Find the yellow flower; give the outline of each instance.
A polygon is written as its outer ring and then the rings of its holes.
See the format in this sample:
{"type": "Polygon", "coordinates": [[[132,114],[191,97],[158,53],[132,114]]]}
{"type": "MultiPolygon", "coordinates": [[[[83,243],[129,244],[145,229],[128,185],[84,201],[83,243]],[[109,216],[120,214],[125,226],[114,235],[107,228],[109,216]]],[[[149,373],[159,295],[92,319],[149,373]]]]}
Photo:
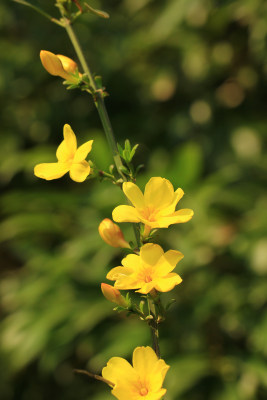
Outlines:
{"type": "Polygon", "coordinates": [[[124,236],[121,230],[118,225],[113,223],[114,222],[107,218],[105,218],[100,224],[98,228],[101,238],[108,244],[113,247],[118,248],[130,248],[130,246],[128,242],[124,239],[124,236]]]}
{"type": "Polygon", "coordinates": [[[175,210],[178,201],[183,197],[184,191],[180,188],[174,191],[173,186],[169,180],[159,177],[152,177],[146,185],[144,195],[138,187],[138,186],[131,182],[127,182],[123,183],[123,190],[128,199],[129,199],[134,206],[125,205],[121,205],[115,208],[113,212],[113,220],[117,222],[142,222],[146,228],[146,233],[148,233],[151,228],[167,228],[169,225],[179,223],[184,223],[190,220],[194,214],[191,209],[183,209],[176,211],[175,210]]]}
{"type": "Polygon", "coordinates": [[[69,172],[71,179],[77,182],[82,182],[86,179],[90,172],[90,165],[85,159],[90,151],[91,151],[93,140],[87,142],[77,148],[77,142],[76,137],[69,124],[65,124],[63,129],[64,139],[59,146],[56,152],[56,156],[59,162],[55,163],[44,163],[36,165],[34,169],[34,173],[37,177],[48,180],[58,179],[64,175],[69,172]]]}
{"type": "Polygon", "coordinates": [[[164,379],[169,367],[164,360],[158,358],[154,351],[151,347],[137,347],[133,353],[133,366],[127,361],[120,357],[114,357],[109,360],[106,367],[103,368],[102,373],[103,378],[106,379],[114,384],[113,388],[111,392],[118,400],[160,400],[166,394],[166,389],[162,388],[164,379]]]}
{"type": "Polygon", "coordinates": [[[75,61],[65,56],[60,54],[56,55],[49,51],[41,50],[40,55],[41,61],[43,66],[50,74],[55,76],[59,76],[64,79],[73,83],[77,83],[78,80],[77,77],[73,76],[77,71],[78,67],[75,61]]]}
{"type": "Polygon", "coordinates": [[[127,307],[127,303],[125,299],[121,294],[119,290],[110,285],[105,283],[101,283],[101,289],[104,296],[107,300],[116,304],[122,307],[127,307]]]}
{"type": "Polygon", "coordinates": [[[178,274],[172,272],[178,262],[184,257],[182,253],[174,250],[170,250],[165,253],[159,245],[151,243],[149,243],[140,248],[140,255],[132,254],[126,256],[122,261],[122,266],[114,267],[107,275],[107,279],[114,281],[116,281],[114,287],[122,290],[139,289],[135,291],[146,294],[155,289],[161,292],[166,292],[171,290],[183,281],[178,274]]]}

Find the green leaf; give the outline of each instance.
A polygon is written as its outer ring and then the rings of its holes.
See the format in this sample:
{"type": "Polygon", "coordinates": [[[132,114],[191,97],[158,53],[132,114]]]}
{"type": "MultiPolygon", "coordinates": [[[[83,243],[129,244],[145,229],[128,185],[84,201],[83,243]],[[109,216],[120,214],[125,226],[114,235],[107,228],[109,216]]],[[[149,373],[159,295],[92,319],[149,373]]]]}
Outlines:
{"type": "Polygon", "coordinates": [[[120,156],[123,157],[123,150],[122,146],[118,143],[117,144],[118,151],[120,156]]]}
{"type": "Polygon", "coordinates": [[[123,151],[123,159],[127,162],[131,161],[130,160],[130,152],[129,150],[125,148],[123,151]]]}
{"type": "Polygon", "coordinates": [[[129,151],[130,153],[131,149],[131,145],[129,139],[126,139],[125,142],[125,150],[129,151]]]}
{"type": "Polygon", "coordinates": [[[129,175],[129,171],[125,166],[121,166],[119,167],[120,171],[122,171],[124,174],[129,175]]]}
{"type": "Polygon", "coordinates": [[[130,153],[130,162],[134,156],[137,149],[139,145],[140,144],[136,144],[132,149],[130,153]]]}

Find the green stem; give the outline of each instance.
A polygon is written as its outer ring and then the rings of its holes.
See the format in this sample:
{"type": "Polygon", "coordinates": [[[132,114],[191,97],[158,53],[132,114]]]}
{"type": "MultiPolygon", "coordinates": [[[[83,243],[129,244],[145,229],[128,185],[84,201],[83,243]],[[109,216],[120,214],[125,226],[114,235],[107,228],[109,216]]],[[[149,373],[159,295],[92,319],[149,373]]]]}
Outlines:
{"type": "Polygon", "coordinates": [[[76,52],[78,58],[84,71],[87,75],[89,79],[90,84],[93,90],[94,94],[93,98],[101,120],[107,139],[109,145],[111,149],[116,167],[118,172],[124,181],[128,181],[123,173],[122,174],[121,168],[123,165],[120,156],[118,152],[117,145],[114,135],[110,120],[108,115],[102,95],[98,89],[95,82],[92,74],[88,65],[86,61],[82,50],[80,44],[71,24],[70,20],[64,16],[64,12],[60,9],[64,23],[64,26],[76,52]]]}
{"type": "Polygon", "coordinates": [[[107,384],[112,387],[114,387],[114,383],[110,381],[105,379],[101,376],[91,373],[85,370],[74,369],[74,372],[78,374],[82,374],[87,376],[88,377],[101,381],[107,384]]]}
{"type": "Polygon", "coordinates": [[[149,320],[148,326],[149,325],[151,331],[152,345],[155,352],[158,358],[160,359],[159,337],[159,332],[157,319],[157,315],[156,310],[154,305],[154,312],[151,311],[151,306],[150,302],[149,295],[147,297],[147,301],[149,313],[150,314],[153,316],[153,319],[149,320]]]}
{"type": "MultiPolygon", "coordinates": [[[[134,234],[135,236],[138,249],[140,249],[141,245],[141,241],[139,231],[137,227],[137,225],[138,224],[134,223],[131,225],[133,226],[134,234]]],[[[131,205],[133,205],[130,202],[128,203],[131,205]]]]}
{"type": "Polygon", "coordinates": [[[62,23],[55,18],[48,14],[38,7],[33,5],[33,4],[26,2],[28,1],[20,0],[13,0],[14,2],[27,6],[31,8],[46,18],[50,20],[50,21],[55,23],[61,26],[63,26],[62,23]]]}
{"type": "MultiPolygon", "coordinates": [[[[80,44],[71,24],[70,20],[64,17],[64,11],[60,9],[64,22],[64,26],[71,41],[76,52],[78,58],[84,71],[87,75],[89,79],[90,84],[95,94],[94,101],[100,117],[106,136],[109,145],[112,152],[116,168],[121,177],[122,177],[123,181],[127,181],[127,179],[120,169],[123,166],[120,155],[119,155],[116,141],[114,135],[110,120],[105,106],[104,100],[101,94],[98,90],[95,83],[93,76],[89,67],[86,61],[82,50],[80,44]]],[[[138,248],[141,245],[139,232],[137,228],[134,223],[133,226],[134,232],[138,248]]]]}
{"type": "Polygon", "coordinates": [[[149,322],[149,326],[151,330],[151,335],[153,348],[158,358],[160,359],[160,355],[159,340],[159,335],[158,324],[155,320],[154,318],[149,322]]]}
{"type": "Polygon", "coordinates": [[[161,300],[159,296],[157,291],[155,289],[155,296],[152,295],[152,300],[154,304],[154,305],[157,309],[158,313],[158,321],[163,321],[165,318],[165,310],[161,302],[161,300]]]}

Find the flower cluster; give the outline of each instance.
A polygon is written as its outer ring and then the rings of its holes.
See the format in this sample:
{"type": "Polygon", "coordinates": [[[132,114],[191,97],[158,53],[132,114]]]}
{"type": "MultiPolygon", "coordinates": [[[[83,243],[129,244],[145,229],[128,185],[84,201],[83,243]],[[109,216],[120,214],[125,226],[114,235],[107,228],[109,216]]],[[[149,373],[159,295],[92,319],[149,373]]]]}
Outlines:
{"type": "MultiPolygon", "coordinates": [[[[141,312],[121,295],[120,290],[134,290],[153,299],[160,292],[168,292],[182,282],[181,276],[172,271],[184,256],[180,251],[174,250],[164,251],[160,245],[146,242],[150,237],[152,229],[165,228],[172,224],[185,223],[192,218],[194,212],[190,209],[182,209],[175,211],[177,204],[184,194],[183,190],[179,188],[175,191],[170,181],[160,177],[152,177],[146,185],[144,195],[135,183],[125,182],[122,187],[124,193],[132,205],[121,205],[115,208],[112,214],[114,222],[130,222],[138,224],[141,233],[142,244],[140,248],[132,249],[132,252],[122,259],[121,265],[110,270],[107,275],[107,279],[115,282],[114,287],[102,283],[101,288],[104,295],[108,300],[114,303],[120,308],[139,313],[141,312]]],[[[169,367],[156,354],[150,347],[138,347],[133,352],[133,367],[124,359],[117,357],[112,358],[102,372],[102,376],[107,380],[112,388],[112,393],[118,400],[136,400],[140,399],[161,400],[167,390],[162,388],[164,378],[169,367]]],[[[99,229],[100,235],[105,242],[113,247],[130,248],[129,244],[125,239],[119,227],[110,220],[106,219],[101,222],[99,229]]],[[[156,319],[156,314],[147,316],[156,319]]]]}
{"type": "MultiPolygon", "coordinates": [[[[146,185],[143,193],[135,183],[136,174],[131,164],[131,159],[134,154],[136,146],[132,149],[130,143],[126,141],[125,150],[121,149],[120,154],[127,166],[122,169],[128,178],[121,186],[121,181],[111,174],[101,171],[101,174],[112,179],[113,183],[120,185],[130,204],[117,206],[113,211],[112,216],[115,222],[129,222],[135,224],[136,245],[126,240],[119,226],[106,217],[99,225],[99,233],[102,239],[109,245],[115,248],[123,248],[128,253],[122,260],[120,265],[110,270],[105,278],[115,282],[113,287],[106,283],[101,283],[101,290],[106,299],[115,304],[118,311],[126,311],[137,315],[152,328],[152,336],[157,337],[157,325],[163,318],[166,309],[161,303],[159,293],[170,291],[182,282],[182,278],[173,271],[178,263],[183,259],[184,255],[178,250],[171,250],[164,251],[160,245],[153,242],[155,230],[162,228],[167,228],[173,224],[189,222],[194,212],[190,209],[176,209],[177,204],[184,194],[181,188],[174,190],[173,186],[169,180],[161,177],[152,177],[146,185]],[[138,305],[132,300],[129,293],[124,297],[119,290],[134,291],[141,294],[147,301],[147,312],[144,308],[144,299],[138,305]]],[[[125,359],[118,357],[112,357],[102,371],[102,377],[98,377],[109,385],[112,389],[112,394],[119,400],[161,400],[167,390],[161,387],[169,367],[159,356],[157,338],[153,342],[154,350],[149,347],[137,347],[133,353],[132,366],[125,359]]],[[[57,162],[39,164],[35,166],[34,173],[37,177],[48,180],[58,179],[69,172],[70,178],[76,182],[84,182],[91,172],[90,164],[86,159],[92,148],[93,139],[77,147],[77,139],[70,125],[66,124],[63,130],[64,139],[57,149],[56,154],[57,162]]],[[[43,66],[52,75],[59,76],[75,86],[80,82],[80,74],[76,63],[68,57],[51,53],[43,50],[40,55],[43,66]]]]}
{"type": "MultiPolygon", "coordinates": [[[[143,230],[143,241],[145,241],[150,232],[151,228],[166,228],[171,224],[188,222],[192,217],[194,212],[190,209],[182,209],[175,211],[176,205],[185,192],[179,187],[175,192],[170,181],[160,177],[154,177],[150,179],[145,188],[144,195],[135,183],[129,182],[123,183],[123,190],[128,199],[131,201],[132,205],[121,205],[115,208],[113,212],[113,219],[117,222],[126,222],[141,223],[143,230]]],[[[163,249],[158,244],[150,243],[144,243],[137,252],[127,255],[122,261],[122,266],[114,267],[107,275],[107,279],[115,281],[115,288],[122,290],[135,290],[140,293],[145,294],[169,291],[182,282],[181,277],[173,271],[177,264],[184,256],[180,251],[170,250],[164,253],[163,249]]],[[[99,232],[104,241],[114,247],[129,247],[129,243],[125,241],[124,237],[119,227],[110,220],[106,219],[99,225],[99,232]]]]}

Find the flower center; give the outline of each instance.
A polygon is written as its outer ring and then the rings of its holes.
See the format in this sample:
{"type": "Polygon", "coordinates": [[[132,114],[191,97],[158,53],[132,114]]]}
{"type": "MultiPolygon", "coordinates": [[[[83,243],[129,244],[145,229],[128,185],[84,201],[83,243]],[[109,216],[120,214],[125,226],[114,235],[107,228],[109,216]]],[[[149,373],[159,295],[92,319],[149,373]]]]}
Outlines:
{"type": "Polygon", "coordinates": [[[151,222],[155,222],[156,220],[156,216],[157,212],[154,207],[150,206],[148,206],[141,210],[141,214],[144,218],[145,219],[151,222]]]}
{"type": "Polygon", "coordinates": [[[147,276],[145,276],[145,282],[148,283],[152,281],[152,277],[149,275],[147,276]]]}
{"type": "Polygon", "coordinates": [[[140,390],[140,395],[142,396],[146,396],[148,393],[148,389],[144,387],[143,386],[140,390]]]}
{"type": "Polygon", "coordinates": [[[142,266],[144,267],[140,270],[139,271],[136,277],[137,277],[138,281],[148,283],[153,281],[153,269],[151,267],[147,266],[142,266]]]}

